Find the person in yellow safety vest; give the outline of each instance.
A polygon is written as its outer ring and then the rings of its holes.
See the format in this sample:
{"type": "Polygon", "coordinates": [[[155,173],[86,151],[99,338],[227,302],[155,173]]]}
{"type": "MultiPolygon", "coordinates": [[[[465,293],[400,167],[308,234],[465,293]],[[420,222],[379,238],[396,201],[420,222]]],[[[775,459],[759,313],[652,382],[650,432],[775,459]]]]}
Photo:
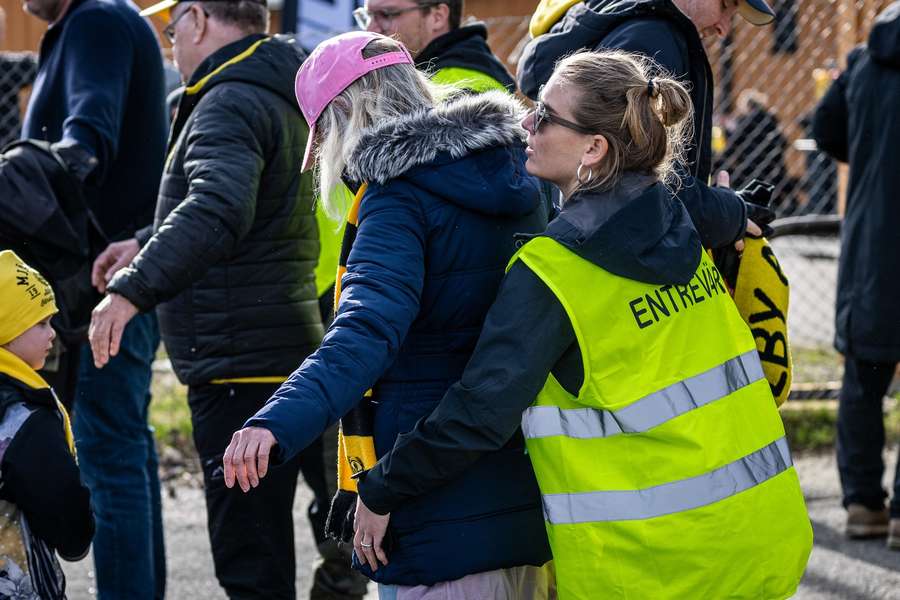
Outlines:
{"type": "Polygon", "coordinates": [[[374,541],[368,560],[390,561],[384,546],[391,511],[466,470],[487,453],[504,447],[521,429],[541,491],[560,599],[627,598],[786,598],[795,593],[811,551],[812,531],[782,424],[753,340],[686,212],[667,186],[673,160],[682,152],[691,104],[685,88],[670,77],[653,78],[650,60],[620,52],[583,52],[562,60],[523,126],[528,130],[527,171],[557,184],[565,200],[561,213],[541,235],[529,236],[513,259],[461,381],[450,388],[439,406],[358,479],[357,534],[374,541]]]}
{"type": "Polygon", "coordinates": [[[492,52],[487,43],[488,30],[484,22],[469,22],[462,24],[464,0],[366,0],[365,5],[353,12],[359,28],[399,39],[410,51],[417,68],[428,73],[435,83],[461,88],[473,93],[495,90],[516,91],[515,81],[504,65],[492,52]]]}

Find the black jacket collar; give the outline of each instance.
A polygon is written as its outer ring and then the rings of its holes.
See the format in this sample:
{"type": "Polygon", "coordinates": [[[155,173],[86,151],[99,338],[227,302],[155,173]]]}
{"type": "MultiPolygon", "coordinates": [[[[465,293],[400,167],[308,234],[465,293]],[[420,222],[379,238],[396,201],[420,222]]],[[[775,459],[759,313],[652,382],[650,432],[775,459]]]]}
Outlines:
{"type": "Polygon", "coordinates": [[[416,59],[416,67],[423,70],[432,71],[453,67],[470,69],[484,73],[498,81],[510,91],[515,91],[515,82],[505,67],[491,51],[487,43],[488,30],[484,23],[479,22],[460,27],[434,39],[420,52],[416,59]]]}
{"type": "Polygon", "coordinates": [[[32,388],[12,377],[4,373],[0,373],[0,419],[9,406],[17,402],[23,402],[27,404],[46,407],[56,410],[56,400],[51,388],[36,389],[32,388]]]}
{"type": "Polygon", "coordinates": [[[226,45],[211,54],[205,59],[200,64],[191,76],[189,81],[186,87],[190,88],[195,85],[202,79],[207,76],[224,63],[250,48],[256,42],[267,37],[263,34],[253,34],[226,45]]]}
{"type": "Polygon", "coordinates": [[[685,208],[663,184],[646,175],[626,174],[618,185],[609,191],[589,191],[576,194],[567,201],[558,217],[551,222],[544,234],[556,240],[583,258],[614,274],[631,279],[657,285],[688,283],[696,270],[702,248],[699,237],[685,208]]]}

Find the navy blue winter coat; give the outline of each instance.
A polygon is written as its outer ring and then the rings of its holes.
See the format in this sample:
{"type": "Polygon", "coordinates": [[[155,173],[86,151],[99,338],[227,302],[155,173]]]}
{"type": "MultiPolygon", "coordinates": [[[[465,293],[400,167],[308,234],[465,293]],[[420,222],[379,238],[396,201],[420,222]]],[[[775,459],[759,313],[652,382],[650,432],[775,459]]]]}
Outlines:
{"type": "Polygon", "coordinates": [[[99,161],[86,182],[85,195],[107,237],[114,239],[133,237],[135,231],[152,222],[165,155],[167,124],[161,51],[153,29],[130,0],[73,0],[64,17],[49,27],[41,42],[39,68],[22,128],[22,137],[51,142],[75,141],[99,161]]]}
{"type": "Polygon", "coordinates": [[[900,319],[896,302],[900,291],[897,275],[900,270],[900,197],[900,151],[897,146],[900,132],[900,2],[894,1],[876,20],[866,45],[856,49],[849,55],[847,69],[832,86],[817,108],[813,123],[813,132],[819,148],[838,160],[849,162],[850,171],[845,218],[842,227],[836,303],[835,348],[845,355],[872,362],[900,362],[900,319]]]}
{"type": "MultiPolygon", "coordinates": [[[[398,434],[410,431],[419,420],[431,413],[449,387],[462,375],[514,249],[514,233],[541,231],[546,221],[537,181],[526,173],[518,104],[505,93],[493,92],[456,100],[438,108],[377,126],[365,133],[348,167],[350,177],[370,184],[361,204],[358,235],[349,258],[338,313],[319,350],[307,359],[248,425],[270,428],[278,441],[277,458],[283,460],[297,453],[354,406],[366,390],[374,385],[376,454],[380,456],[392,449],[398,434]]],[[[379,582],[408,585],[429,584],[500,568],[542,564],[550,559],[535,478],[520,434],[447,485],[405,504],[391,516],[393,542],[388,565],[365,574],[379,582]]]]}

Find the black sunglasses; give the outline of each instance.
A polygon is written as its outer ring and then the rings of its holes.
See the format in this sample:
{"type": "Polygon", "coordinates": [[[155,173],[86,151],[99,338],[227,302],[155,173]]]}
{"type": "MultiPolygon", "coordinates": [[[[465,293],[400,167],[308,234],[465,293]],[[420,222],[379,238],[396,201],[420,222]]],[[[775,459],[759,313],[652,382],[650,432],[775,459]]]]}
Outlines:
{"type": "Polygon", "coordinates": [[[592,135],[596,132],[579,124],[566,120],[553,113],[552,109],[543,102],[535,102],[533,113],[533,129],[532,133],[536,134],[544,123],[550,123],[559,125],[582,134],[592,135]]]}

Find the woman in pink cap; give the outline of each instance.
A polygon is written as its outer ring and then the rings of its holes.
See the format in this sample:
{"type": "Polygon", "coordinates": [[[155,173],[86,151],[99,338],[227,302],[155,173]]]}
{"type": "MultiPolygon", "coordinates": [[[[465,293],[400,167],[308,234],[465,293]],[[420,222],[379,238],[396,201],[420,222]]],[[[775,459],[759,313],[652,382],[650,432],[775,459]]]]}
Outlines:
{"type": "MultiPolygon", "coordinates": [[[[342,180],[359,191],[350,215],[344,251],[345,265],[336,317],[319,350],[300,366],[265,407],[236,434],[225,455],[226,482],[246,490],[259,484],[270,462],[290,459],[341,417],[351,450],[365,432],[363,407],[371,407],[374,456],[361,455],[360,471],[393,447],[396,439],[429,414],[453,382],[458,380],[475,347],[477,337],[515,247],[514,233],[540,232],[547,223],[537,180],[526,173],[522,105],[504,92],[454,97],[438,105],[431,82],[415,69],[410,53],[396,41],[370,32],[353,32],[324,41],[306,61],[297,76],[297,99],[311,128],[304,169],[317,162],[321,197],[332,218],[346,218],[351,202],[340,190],[342,180]],[[372,400],[360,401],[371,388],[372,400]]],[[[548,597],[544,564],[551,559],[534,475],[519,435],[444,486],[403,505],[392,513],[388,538],[376,540],[354,536],[355,566],[380,584],[381,598],[486,598],[535,599],[548,597]]],[[[440,465],[424,463],[410,469],[416,473],[438,469],[440,465]]]]}

